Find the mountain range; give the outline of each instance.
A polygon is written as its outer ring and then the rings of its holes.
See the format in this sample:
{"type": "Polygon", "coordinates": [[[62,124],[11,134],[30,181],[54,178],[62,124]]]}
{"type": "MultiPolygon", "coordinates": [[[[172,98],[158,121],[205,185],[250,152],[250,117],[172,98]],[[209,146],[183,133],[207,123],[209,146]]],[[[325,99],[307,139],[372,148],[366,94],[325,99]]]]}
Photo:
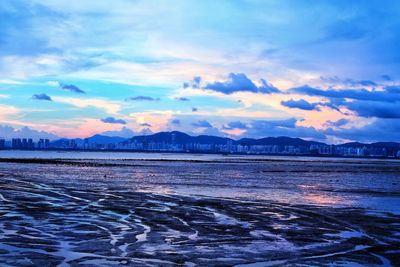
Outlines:
{"type": "MultiPolygon", "coordinates": [[[[145,142],[152,143],[171,143],[180,144],[195,143],[202,144],[225,145],[229,143],[233,145],[258,145],[299,146],[322,145],[329,145],[322,142],[310,141],[299,138],[293,138],[284,136],[278,137],[267,137],[258,139],[250,138],[244,138],[236,140],[230,138],[206,135],[192,136],[182,132],[176,131],[170,132],[160,132],[148,135],[140,135],[127,138],[116,136],[105,136],[99,134],[86,138],[88,143],[94,143],[102,145],[112,144],[124,142],[134,142],[141,143],[145,142]]],[[[395,149],[400,149],[400,143],[394,142],[378,142],[369,144],[356,142],[350,142],[338,145],[337,146],[360,148],[364,147],[371,148],[385,148],[390,150],[395,149]]],[[[73,140],[79,145],[84,143],[85,139],[67,139],[63,138],[52,142],[52,144],[56,146],[66,141],[73,140]]]]}

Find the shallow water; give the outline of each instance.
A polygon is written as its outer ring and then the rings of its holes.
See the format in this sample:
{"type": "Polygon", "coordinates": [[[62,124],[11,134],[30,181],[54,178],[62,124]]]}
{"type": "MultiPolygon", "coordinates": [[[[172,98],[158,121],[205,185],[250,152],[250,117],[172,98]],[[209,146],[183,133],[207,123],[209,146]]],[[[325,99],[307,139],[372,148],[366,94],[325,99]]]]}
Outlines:
{"type": "MultiPolygon", "coordinates": [[[[99,153],[69,154],[64,159],[58,154],[40,152],[40,160],[11,160],[10,152],[0,154],[0,235],[0,265],[25,266],[44,264],[66,266],[79,264],[111,266],[122,265],[200,265],[243,265],[264,266],[286,264],[297,264],[301,266],[334,264],[339,265],[395,265],[400,263],[396,258],[400,244],[400,161],[280,157],[257,157],[173,154],[135,154],[125,157],[125,153],[99,153]]],[[[24,152],[22,158],[29,158],[29,152],[24,152]]]]}

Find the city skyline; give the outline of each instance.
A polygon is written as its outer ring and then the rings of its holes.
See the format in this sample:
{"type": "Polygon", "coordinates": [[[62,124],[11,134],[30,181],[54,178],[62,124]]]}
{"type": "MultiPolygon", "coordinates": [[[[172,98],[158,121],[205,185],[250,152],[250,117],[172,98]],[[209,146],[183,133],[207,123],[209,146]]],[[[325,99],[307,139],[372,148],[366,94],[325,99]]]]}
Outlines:
{"type": "Polygon", "coordinates": [[[258,139],[248,138],[244,138],[237,140],[224,137],[204,135],[192,136],[182,132],[173,131],[171,132],[161,132],[152,134],[135,136],[127,138],[111,136],[96,135],[82,139],[78,138],[72,139],[68,139],[64,138],[56,140],[43,139],[35,140],[31,138],[13,138],[10,140],[0,139],[0,150],[55,150],[104,151],[158,152],[198,153],[225,154],[273,155],[325,156],[346,157],[400,158],[400,143],[392,142],[379,142],[368,144],[356,142],[345,143],[336,145],[313,141],[304,140],[299,138],[282,137],[266,137],[258,139]]]}
{"type": "Polygon", "coordinates": [[[333,1],[167,1],[114,1],[112,6],[97,1],[69,2],[50,0],[18,1],[0,2],[0,138],[9,139],[20,136],[54,139],[59,137],[80,138],[101,134],[127,137],[145,133],[177,130],[193,135],[203,134],[229,137],[235,139],[286,136],[337,144],[352,141],[368,142],[387,141],[400,141],[400,86],[398,72],[400,64],[400,53],[397,48],[400,35],[398,31],[400,4],[394,1],[333,1]]]}

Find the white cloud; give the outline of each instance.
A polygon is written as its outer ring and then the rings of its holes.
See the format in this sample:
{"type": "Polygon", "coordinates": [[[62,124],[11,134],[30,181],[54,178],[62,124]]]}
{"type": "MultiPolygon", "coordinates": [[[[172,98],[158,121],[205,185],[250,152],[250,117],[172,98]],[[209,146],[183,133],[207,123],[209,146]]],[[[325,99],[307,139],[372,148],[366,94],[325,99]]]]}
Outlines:
{"type": "Polygon", "coordinates": [[[20,111],[19,109],[13,106],[0,105],[0,120],[4,121],[4,120],[8,119],[8,116],[13,115],[17,115],[20,111]]]}
{"type": "Polygon", "coordinates": [[[26,83],[21,81],[16,80],[4,79],[0,79],[0,84],[4,84],[17,85],[21,85],[26,83]]]}
{"type": "Polygon", "coordinates": [[[119,130],[115,130],[107,131],[100,133],[101,135],[110,136],[112,137],[115,136],[127,138],[133,137],[133,136],[137,135],[137,133],[130,129],[125,126],[124,126],[119,130]]]}
{"type": "Polygon", "coordinates": [[[93,107],[104,110],[108,113],[111,114],[118,114],[122,106],[122,104],[118,102],[114,101],[107,100],[95,98],[87,99],[76,98],[70,97],[63,97],[55,96],[51,98],[54,100],[52,101],[67,104],[80,108],[93,107]]]}
{"type": "Polygon", "coordinates": [[[0,125],[0,137],[3,138],[7,139],[16,138],[31,138],[35,140],[42,138],[54,139],[58,139],[59,137],[53,134],[43,131],[39,131],[28,127],[24,127],[17,129],[10,126],[4,125],[0,125]]]}

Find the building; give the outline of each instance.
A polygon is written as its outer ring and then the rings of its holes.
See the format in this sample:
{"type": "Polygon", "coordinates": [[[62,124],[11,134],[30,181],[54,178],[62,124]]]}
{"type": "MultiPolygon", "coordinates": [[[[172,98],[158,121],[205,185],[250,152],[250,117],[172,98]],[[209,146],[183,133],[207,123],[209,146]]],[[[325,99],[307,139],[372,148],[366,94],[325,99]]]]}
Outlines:
{"type": "Polygon", "coordinates": [[[32,139],[30,137],[27,141],[27,148],[30,149],[34,149],[34,143],[32,139]]]}
{"type": "Polygon", "coordinates": [[[15,149],[21,149],[22,147],[22,140],[19,138],[13,138],[12,141],[12,148],[15,149]]]}
{"type": "Polygon", "coordinates": [[[50,147],[50,144],[49,139],[40,139],[38,143],[37,144],[37,148],[41,149],[45,149],[50,147]]]}
{"type": "Polygon", "coordinates": [[[0,149],[5,149],[5,139],[0,139],[0,149]]]}

